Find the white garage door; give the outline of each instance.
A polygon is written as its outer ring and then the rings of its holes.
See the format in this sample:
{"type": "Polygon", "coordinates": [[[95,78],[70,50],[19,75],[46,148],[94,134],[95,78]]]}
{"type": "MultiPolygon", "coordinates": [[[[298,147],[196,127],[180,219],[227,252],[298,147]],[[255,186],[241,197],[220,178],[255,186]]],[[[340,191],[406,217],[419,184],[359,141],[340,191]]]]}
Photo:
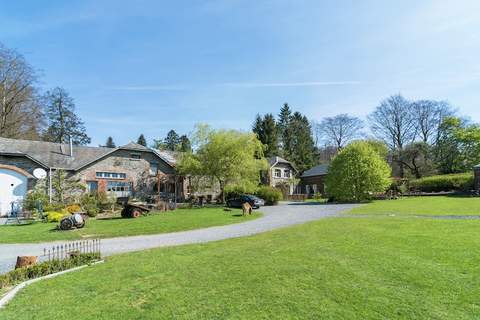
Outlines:
{"type": "Polygon", "coordinates": [[[15,171],[7,169],[0,168],[0,216],[9,214],[12,206],[12,202],[21,203],[27,191],[27,177],[15,171]]]}

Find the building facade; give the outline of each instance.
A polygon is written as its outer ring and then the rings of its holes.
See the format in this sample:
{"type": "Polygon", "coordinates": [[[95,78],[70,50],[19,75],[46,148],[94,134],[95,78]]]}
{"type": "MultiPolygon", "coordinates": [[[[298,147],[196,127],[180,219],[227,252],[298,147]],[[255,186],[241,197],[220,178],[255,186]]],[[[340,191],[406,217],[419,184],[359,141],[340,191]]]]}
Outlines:
{"type": "Polygon", "coordinates": [[[267,158],[269,166],[265,183],[273,187],[276,187],[280,189],[284,192],[284,195],[292,195],[295,191],[296,186],[295,183],[295,176],[297,175],[297,171],[291,162],[278,156],[267,158]]]}
{"type": "Polygon", "coordinates": [[[300,182],[297,188],[297,193],[301,194],[305,194],[309,196],[313,196],[313,195],[318,193],[323,194],[325,193],[325,178],[328,172],[328,164],[320,164],[304,172],[300,177],[300,182]]]}
{"type": "Polygon", "coordinates": [[[188,195],[185,177],[178,176],[175,169],[176,157],[168,152],[155,150],[133,143],[116,148],[76,146],[47,142],[0,138],[0,215],[7,215],[12,209],[15,204],[19,205],[28,191],[32,189],[38,179],[44,174],[46,179],[50,181],[58,170],[63,170],[67,178],[84,184],[88,191],[100,191],[116,197],[123,196],[144,197],[156,195],[166,198],[183,201],[188,195]]]}

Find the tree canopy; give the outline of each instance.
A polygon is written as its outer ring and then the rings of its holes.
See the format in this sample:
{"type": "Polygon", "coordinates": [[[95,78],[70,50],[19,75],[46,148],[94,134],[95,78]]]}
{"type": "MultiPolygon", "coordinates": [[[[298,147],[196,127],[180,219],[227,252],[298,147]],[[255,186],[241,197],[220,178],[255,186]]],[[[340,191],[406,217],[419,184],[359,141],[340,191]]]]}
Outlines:
{"type": "Polygon", "coordinates": [[[79,145],[89,144],[91,141],[90,137],[86,134],[86,130],[83,122],[75,112],[75,105],[73,100],[65,89],[57,87],[52,90],[47,92],[44,97],[46,108],[46,113],[48,121],[48,127],[44,137],[45,140],[60,143],[68,143],[70,138],[71,138],[74,144],[79,145]]]}
{"type": "Polygon", "coordinates": [[[140,134],[140,135],[137,140],[137,144],[141,145],[146,147],[147,146],[147,142],[145,137],[144,134],[140,134]]]}
{"type": "Polygon", "coordinates": [[[252,131],[256,134],[257,138],[264,144],[265,148],[265,156],[268,157],[279,155],[279,148],[278,130],[274,115],[270,113],[263,116],[263,118],[258,114],[255,120],[252,131]]]}
{"type": "Polygon", "coordinates": [[[222,193],[222,198],[225,202],[225,188],[234,186],[251,185],[257,186],[260,181],[260,171],[267,168],[267,163],[263,156],[263,147],[261,143],[253,133],[247,133],[235,130],[214,130],[207,126],[203,125],[198,125],[192,139],[196,145],[196,153],[186,153],[182,158],[178,165],[178,169],[182,174],[203,177],[218,183],[222,193]]]}
{"type": "Polygon", "coordinates": [[[335,157],[330,165],[326,181],[326,191],[328,195],[336,201],[358,202],[370,199],[374,193],[384,192],[391,183],[390,178],[391,169],[386,162],[376,150],[368,142],[358,141],[348,145],[335,157]]]}

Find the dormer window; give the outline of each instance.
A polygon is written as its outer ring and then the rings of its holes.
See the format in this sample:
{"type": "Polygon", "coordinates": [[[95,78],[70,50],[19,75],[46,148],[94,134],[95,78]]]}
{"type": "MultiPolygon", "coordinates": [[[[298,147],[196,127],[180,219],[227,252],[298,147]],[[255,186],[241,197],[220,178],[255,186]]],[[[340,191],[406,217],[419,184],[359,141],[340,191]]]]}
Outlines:
{"type": "Polygon", "coordinates": [[[141,154],[139,153],[131,153],[130,155],[130,159],[139,160],[141,159],[141,154]]]}

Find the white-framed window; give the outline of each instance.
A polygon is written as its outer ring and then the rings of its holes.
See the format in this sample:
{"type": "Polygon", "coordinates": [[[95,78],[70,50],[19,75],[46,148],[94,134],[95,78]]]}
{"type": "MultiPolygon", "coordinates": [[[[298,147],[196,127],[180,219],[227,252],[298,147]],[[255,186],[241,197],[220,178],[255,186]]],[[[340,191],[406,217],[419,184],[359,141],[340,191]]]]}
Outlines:
{"type": "Polygon", "coordinates": [[[281,169],[274,169],[274,176],[278,178],[281,178],[281,169]]]}
{"type": "Polygon", "coordinates": [[[284,172],[284,177],[286,178],[290,178],[290,170],[289,169],[285,169],[284,172]]]}
{"type": "Polygon", "coordinates": [[[124,173],[106,172],[96,172],[96,176],[97,178],[114,179],[124,179],[126,178],[126,174],[124,173]]]}
{"type": "Polygon", "coordinates": [[[150,176],[156,176],[158,172],[158,163],[152,162],[150,164],[150,170],[149,172],[150,176]]]}

